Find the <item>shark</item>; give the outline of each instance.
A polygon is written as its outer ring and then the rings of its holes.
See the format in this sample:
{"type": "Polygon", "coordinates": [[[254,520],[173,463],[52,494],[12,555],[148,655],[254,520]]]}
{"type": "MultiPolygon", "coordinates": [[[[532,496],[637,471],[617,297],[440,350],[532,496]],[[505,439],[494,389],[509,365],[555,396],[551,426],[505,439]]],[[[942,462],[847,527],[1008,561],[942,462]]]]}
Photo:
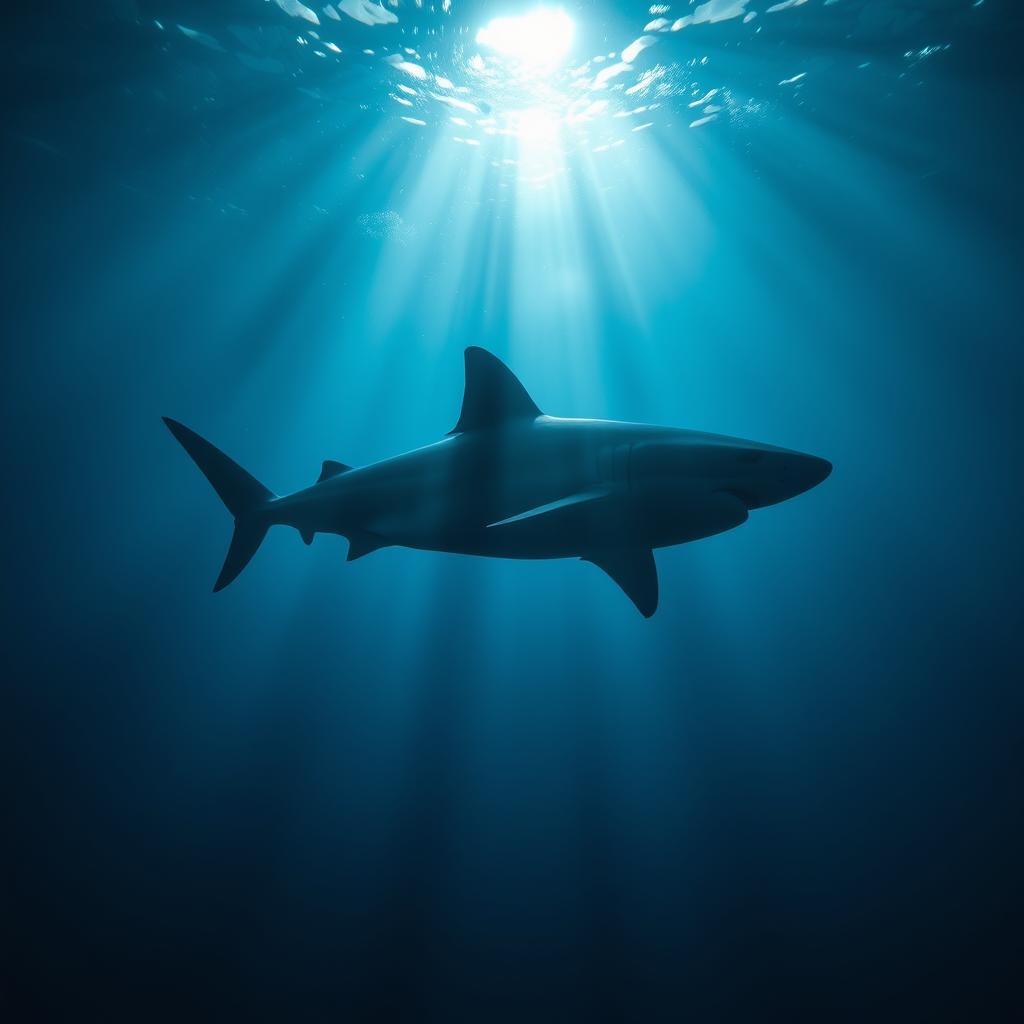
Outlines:
{"type": "Polygon", "coordinates": [[[751,511],[784,502],[817,486],[833,469],[829,460],[763,443],[678,428],[607,420],[554,417],[543,413],[511,370],[489,351],[473,345],[465,350],[465,388],[458,423],[441,441],[361,467],[327,459],[313,485],[279,497],[207,440],[177,421],[164,417],[167,427],[208,480],[233,517],[234,529],[227,555],[213,589],[220,592],[246,567],[272,525],[294,527],[308,546],[318,533],[341,535],[348,540],[348,562],[390,546],[487,557],[525,559],[576,558],[596,565],[621,588],[644,617],[652,616],[658,607],[659,589],[654,550],[720,534],[745,523],[751,511]]]}

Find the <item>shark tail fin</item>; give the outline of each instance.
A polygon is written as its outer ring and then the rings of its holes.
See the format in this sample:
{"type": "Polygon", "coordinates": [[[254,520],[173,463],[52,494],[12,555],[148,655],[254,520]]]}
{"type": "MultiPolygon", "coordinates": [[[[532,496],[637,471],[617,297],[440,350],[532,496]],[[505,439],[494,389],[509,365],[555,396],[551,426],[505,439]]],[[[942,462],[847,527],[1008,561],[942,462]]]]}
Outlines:
{"type": "Polygon", "coordinates": [[[235,519],[234,532],[226,558],[213,590],[220,591],[235,579],[246,566],[259,547],[271,523],[263,514],[268,503],[276,497],[273,493],[217,448],[181,423],[164,417],[165,424],[206,477],[235,519]]]}

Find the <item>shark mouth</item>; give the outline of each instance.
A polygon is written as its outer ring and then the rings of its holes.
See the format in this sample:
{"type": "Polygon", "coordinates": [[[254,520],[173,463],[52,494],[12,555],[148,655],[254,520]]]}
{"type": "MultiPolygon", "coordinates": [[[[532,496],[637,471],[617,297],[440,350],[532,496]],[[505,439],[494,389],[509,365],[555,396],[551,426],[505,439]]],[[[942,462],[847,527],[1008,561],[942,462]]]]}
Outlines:
{"type": "Polygon", "coordinates": [[[743,504],[748,511],[754,509],[761,507],[762,503],[758,496],[752,492],[739,488],[726,488],[721,490],[717,493],[723,493],[735,498],[743,504]]]}

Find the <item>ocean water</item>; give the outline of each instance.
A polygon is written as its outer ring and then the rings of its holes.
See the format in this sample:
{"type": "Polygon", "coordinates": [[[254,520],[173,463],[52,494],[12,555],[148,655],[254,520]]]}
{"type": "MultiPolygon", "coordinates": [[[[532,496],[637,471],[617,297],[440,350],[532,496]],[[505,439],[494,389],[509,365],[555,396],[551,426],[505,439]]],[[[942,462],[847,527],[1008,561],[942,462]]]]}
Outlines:
{"type": "Polygon", "coordinates": [[[313,1021],[1009,1020],[1020,908],[1021,217],[1016,5],[990,0],[721,0],[692,4],[566,3],[539,23],[493,23],[534,5],[463,2],[307,6],[287,0],[112,0],[11,10],[4,31],[4,641],[11,752],[10,995],[20,1021],[109,1017],[313,1021]],[[746,437],[824,456],[836,467],[825,484],[718,537],[658,552],[661,608],[646,622],[607,577],[576,560],[506,562],[389,548],[347,565],[345,540],[276,528],[232,587],[212,595],[231,519],[159,420],[185,421],[280,494],[310,485],[325,458],[362,465],[441,438],[459,416],[464,348],[477,343],[507,361],[545,412],[659,423],[746,437]]]}

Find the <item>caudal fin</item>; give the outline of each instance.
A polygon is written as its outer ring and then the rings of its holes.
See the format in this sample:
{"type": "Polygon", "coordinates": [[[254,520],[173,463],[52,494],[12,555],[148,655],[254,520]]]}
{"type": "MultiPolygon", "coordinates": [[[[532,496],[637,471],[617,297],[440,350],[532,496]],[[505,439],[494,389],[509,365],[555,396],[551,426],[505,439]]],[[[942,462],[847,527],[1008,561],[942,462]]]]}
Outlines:
{"type": "Polygon", "coordinates": [[[217,448],[181,423],[164,416],[165,424],[206,477],[235,519],[234,534],[223,566],[213,589],[219,591],[231,583],[246,566],[259,547],[270,524],[264,513],[267,503],[276,497],[273,493],[217,448]]]}
{"type": "Polygon", "coordinates": [[[242,571],[257,551],[265,536],[269,525],[265,523],[253,523],[236,519],[233,535],[225,561],[213,589],[214,593],[220,591],[233,581],[242,571]]]}

